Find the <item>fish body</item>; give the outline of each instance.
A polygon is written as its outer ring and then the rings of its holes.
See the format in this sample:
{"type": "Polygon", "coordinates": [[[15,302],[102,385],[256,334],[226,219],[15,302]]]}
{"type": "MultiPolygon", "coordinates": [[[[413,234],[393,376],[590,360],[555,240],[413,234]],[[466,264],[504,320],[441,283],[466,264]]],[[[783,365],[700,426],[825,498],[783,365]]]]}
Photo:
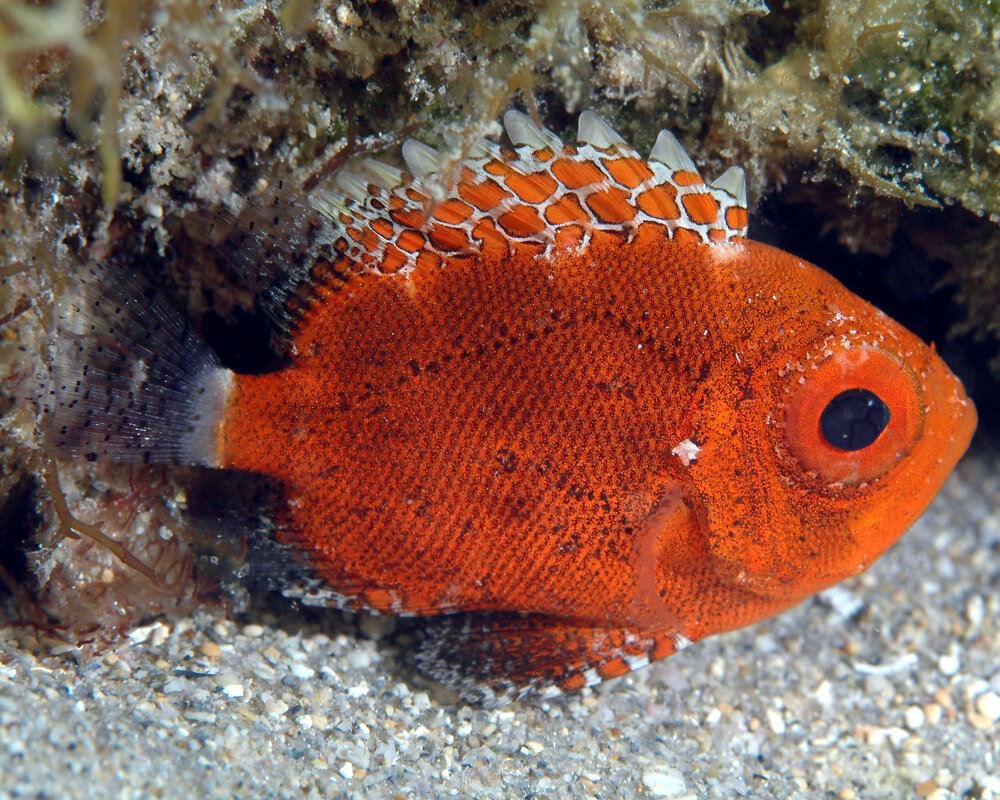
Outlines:
{"type": "MultiPolygon", "coordinates": [[[[431,618],[416,659],[431,675],[478,697],[549,695],[612,677],[660,658],[702,637],[758,621],[870,566],[922,512],[966,448],[975,426],[975,411],[958,381],[932,349],[814,265],[745,237],[746,201],[741,172],[705,184],[672,136],[662,135],[649,159],[642,159],[593,114],[581,118],[580,143],[572,147],[513,113],[506,120],[514,151],[484,144],[460,165],[460,177],[442,199],[433,199],[442,161],[424,144],[403,146],[410,173],[370,161],[312,200],[330,224],[325,255],[314,257],[303,289],[292,296],[291,363],[261,376],[234,374],[191,338],[160,371],[176,396],[158,393],[157,425],[141,412],[124,424],[110,414],[136,379],[101,383],[98,402],[73,404],[57,392],[53,415],[62,450],[100,457],[197,463],[261,473],[277,479],[285,492],[273,534],[308,570],[286,589],[309,602],[431,618]],[[163,419],[185,424],[183,434],[164,430],[163,419]]],[[[82,344],[60,363],[71,373],[93,354],[82,344]]],[[[128,320],[168,316],[133,307],[128,320]]]]}

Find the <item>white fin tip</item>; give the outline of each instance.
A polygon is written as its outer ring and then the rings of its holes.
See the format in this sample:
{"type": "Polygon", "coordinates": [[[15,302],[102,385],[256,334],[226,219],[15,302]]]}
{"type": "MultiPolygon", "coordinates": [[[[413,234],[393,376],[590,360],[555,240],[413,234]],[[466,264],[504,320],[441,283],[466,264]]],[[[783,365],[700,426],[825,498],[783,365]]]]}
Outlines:
{"type": "Polygon", "coordinates": [[[578,143],[586,143],[598,148],[605,149],[613,147],[628,147],[627,143],[602,117],[592,110],[585,110],[580,114],[578,122],[578,143]]]}
{"type": "Polygon", "coordinates": [[[747,200],[747,189],[745,171],[740,167],[734,166],[729,168],[719,176],[715,180],[711,181],[710,185],[727,193],[734,197],[738,205],[745,207],[747,200]]]}
{"type": "Polygon", "coordinates": [[[422,179],[436,172],[440,169],[441,156],[437,150],[415,139],[407,139],[402,146],[402,156],[410,172],[418,179],[422,179]]]}
{"type": "Polygon", "coordinates": [[[350,213],[348,207],[344,202],[342,196],[337,193],[324,189],[318,189],[309,194],[309,202],[313,207],[329,217],[334,218],[341,214],[350,213]]]}
{"type": "Polygon", "coordinates": [[[443,137],[448,147],[457,153],[461,153],[463,158],[482,158],[486,157],[495,158],[499,157],[501,149],[499,145],[486,139],[480,139],[467,143],[462,136],[452,131],[443,131],[443,137]]]}
{"type": "Polygon", "coordinates": [[[538,127],[527,114],[514,110],[510,110],[505,113],[503,118],[505,130],[515,146],[526,145],[532,148],[549,148],[555,151],[561,150],[563,144],[560,138],[550,131],[538,127]]]}
{"type": "Polygon", "coordinates": [[[402,171],[395,167],[386,163],[371,159],[366,159],[362,164],[361,170],[365,176],[378,186],[390,191],[400,185],[403,181],[403,175],[402,171]]]}
{"type": "Polygon", "coordinates": [[[687,171],[697,174],[697,168],[675,136],[669,130],[662,130],[659,135],[650,154],[649,159],[660,162],[675,171],[687,171]]]}
{"type": "Polygon", "coordinates": [[[346,198],[358,202],[363,202],[367,197],[368,193],[366,184],[362,181],[356,173],[350,169],[345,169],[338,173],[334,180],[336,186],[346,198]]]}

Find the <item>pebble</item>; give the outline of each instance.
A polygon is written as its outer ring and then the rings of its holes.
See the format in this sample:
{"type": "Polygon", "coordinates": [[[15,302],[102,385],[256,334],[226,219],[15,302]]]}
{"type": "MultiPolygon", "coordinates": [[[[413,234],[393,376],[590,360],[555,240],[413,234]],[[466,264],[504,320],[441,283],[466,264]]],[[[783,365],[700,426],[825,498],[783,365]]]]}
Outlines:
{"type": "Polygon", "coordinates": [[[864,608],[865,602],[863,598],[856,593],[840,585],[836,585],[821,593],[820,598],[827,603],[842,620],[848,620],[854,617],[864,608]]]}
{"type": "Polygon", "coordinates": [[[938,670],[947,677],[951,677],[957,674],[961,667],[958,648],[953,643],[949,653],[939,656],[937,664],[938,670]]]}
{"type": "Polygon", "coordinates": [[[221,654],[221,649],[217,643],[209,640],[204,642],[200,645],[199,649],[203,655],[209,658],[218,658],[221,654]]]}
{"type": "Polygon", "coordinates": [[[888,744],[895,748],[899,747],[901,743],[909,737],[909,732],[904,729],[895,726],[891,727],[874,727],[869,730],[866,739],[867,743],[873,747],[881,747],[888,744]]]}
{"type": "Polygon", "coordinates": [[[917,665],[918,659],[916,653],[907,653],[885,663],[875,664],[859,662],[855,662],[853,666],[855,670],[861,674],[883,677],[890,676],[907,670],[917,665]]]}
{"type": "Polygon", "coordinates": [[[786,724],[780,712],[770,707],[766,712],[766,716],[768,724],[773,733],[777,735],[783,735],[786,731],[786,724]]]}
{"type": "Polygon", "coordinates": [[[372,665],[375,659],[374,653],[365,646],[360,646],[348,653],[346,660],[349,666],[358,670],[364,669],[372,665]]]}
{"type": "Polygon", "coordinates": [[[813,699],[822,706],[827,707],[832,706],[835,700],[833,685],[829,680],[823,680],[816,688],[813,694],[813,699]]]}
{"type": "Polygon", "coordinates": [[[924,710],[919,706],[914,705],[907,708],[904,714],[904,719],[906,727],[911,730],[916,730],[922,727],[926,720],[926,716],[924,710]]]}
{"type": "Polygon", "coordinates": [[[289,709],[289,705],[283,700],[279,698],[272,698],[265,703],[265,710],[268,715],[274,717],[283,716],[289,709]]]}
{"type": "Polygon", "coordinates": [[[671,768],[664,769],[658,768],[645,770],[642,775],[642,782],[654,797],[677,798],[686,793],[686,783],[682,775],[678,770],[671,768]]]}
{"type": "Polygon", "coordinates": [[[992,722],[1000,721],[1000,695],[992,691],[988,691],[977,696],[975,700],[975,707],[977,712],[992,722]]]}
{"type": "Polygon", "coordinates": [[[153,631],[153,625],[148,625],[135,628],[128,632],[127,637],[133,644],[141,644],[146,642],[149,638],[153,631]]]}
{"type": "Polygon", "coordinates": [[[294,661],[290,667],[290,672],[297,678],[305,680],[314,677],[316,673],[314,669],[303,663],[294,661]]]}
{"type": "Polygon", "coordinates": [[[120,679],[131,677],[132,674],[132,670],[129,664],[125,661],[121,659],[117,659],[111,667],[110,674],[114,677],[120,679]]]}
{"type": "Polygon", "coordinates": [[[972,628],[977,630],[982,624],[985,617],[985,601],[981,595],[974,595],[969,598],[966,607],[966,618],[972,628]]]}

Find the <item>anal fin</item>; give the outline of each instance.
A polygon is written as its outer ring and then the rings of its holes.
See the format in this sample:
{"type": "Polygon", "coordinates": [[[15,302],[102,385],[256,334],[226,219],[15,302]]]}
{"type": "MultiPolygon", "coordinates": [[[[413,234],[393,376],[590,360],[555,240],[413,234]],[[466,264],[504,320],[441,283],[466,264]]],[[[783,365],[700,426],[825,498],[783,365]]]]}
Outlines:
{"type": "Polygon", "coordinates": [[[671,631],[642,632],[623,629],[590,626],[584,623],[541,615],[521,615],[510,613],[472,613],[449,615],[423,620],[412,655],[416,667],[427,676],[459,694],[462,699],[490,706],[531,698],[549,698],[625,674],[671,655],[688,642],[684,637],[671,631]]]}

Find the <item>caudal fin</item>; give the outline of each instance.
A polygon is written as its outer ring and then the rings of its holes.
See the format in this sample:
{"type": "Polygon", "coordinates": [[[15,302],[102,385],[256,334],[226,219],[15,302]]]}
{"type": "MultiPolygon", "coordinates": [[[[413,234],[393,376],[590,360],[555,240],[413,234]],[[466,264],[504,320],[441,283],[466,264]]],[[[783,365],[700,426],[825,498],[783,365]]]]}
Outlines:
{"type": "Polygon", "coordinates": [[[57,304],[52,359],[40,384],[39,397],[48,444],[63,456],[132,463],[218,466],[218,433],[233,381],[233,373],[220,365],[216,356],[174,309],[156,297],[154,290],[138,277],[116,267],[90,265],[57,304]]]}

